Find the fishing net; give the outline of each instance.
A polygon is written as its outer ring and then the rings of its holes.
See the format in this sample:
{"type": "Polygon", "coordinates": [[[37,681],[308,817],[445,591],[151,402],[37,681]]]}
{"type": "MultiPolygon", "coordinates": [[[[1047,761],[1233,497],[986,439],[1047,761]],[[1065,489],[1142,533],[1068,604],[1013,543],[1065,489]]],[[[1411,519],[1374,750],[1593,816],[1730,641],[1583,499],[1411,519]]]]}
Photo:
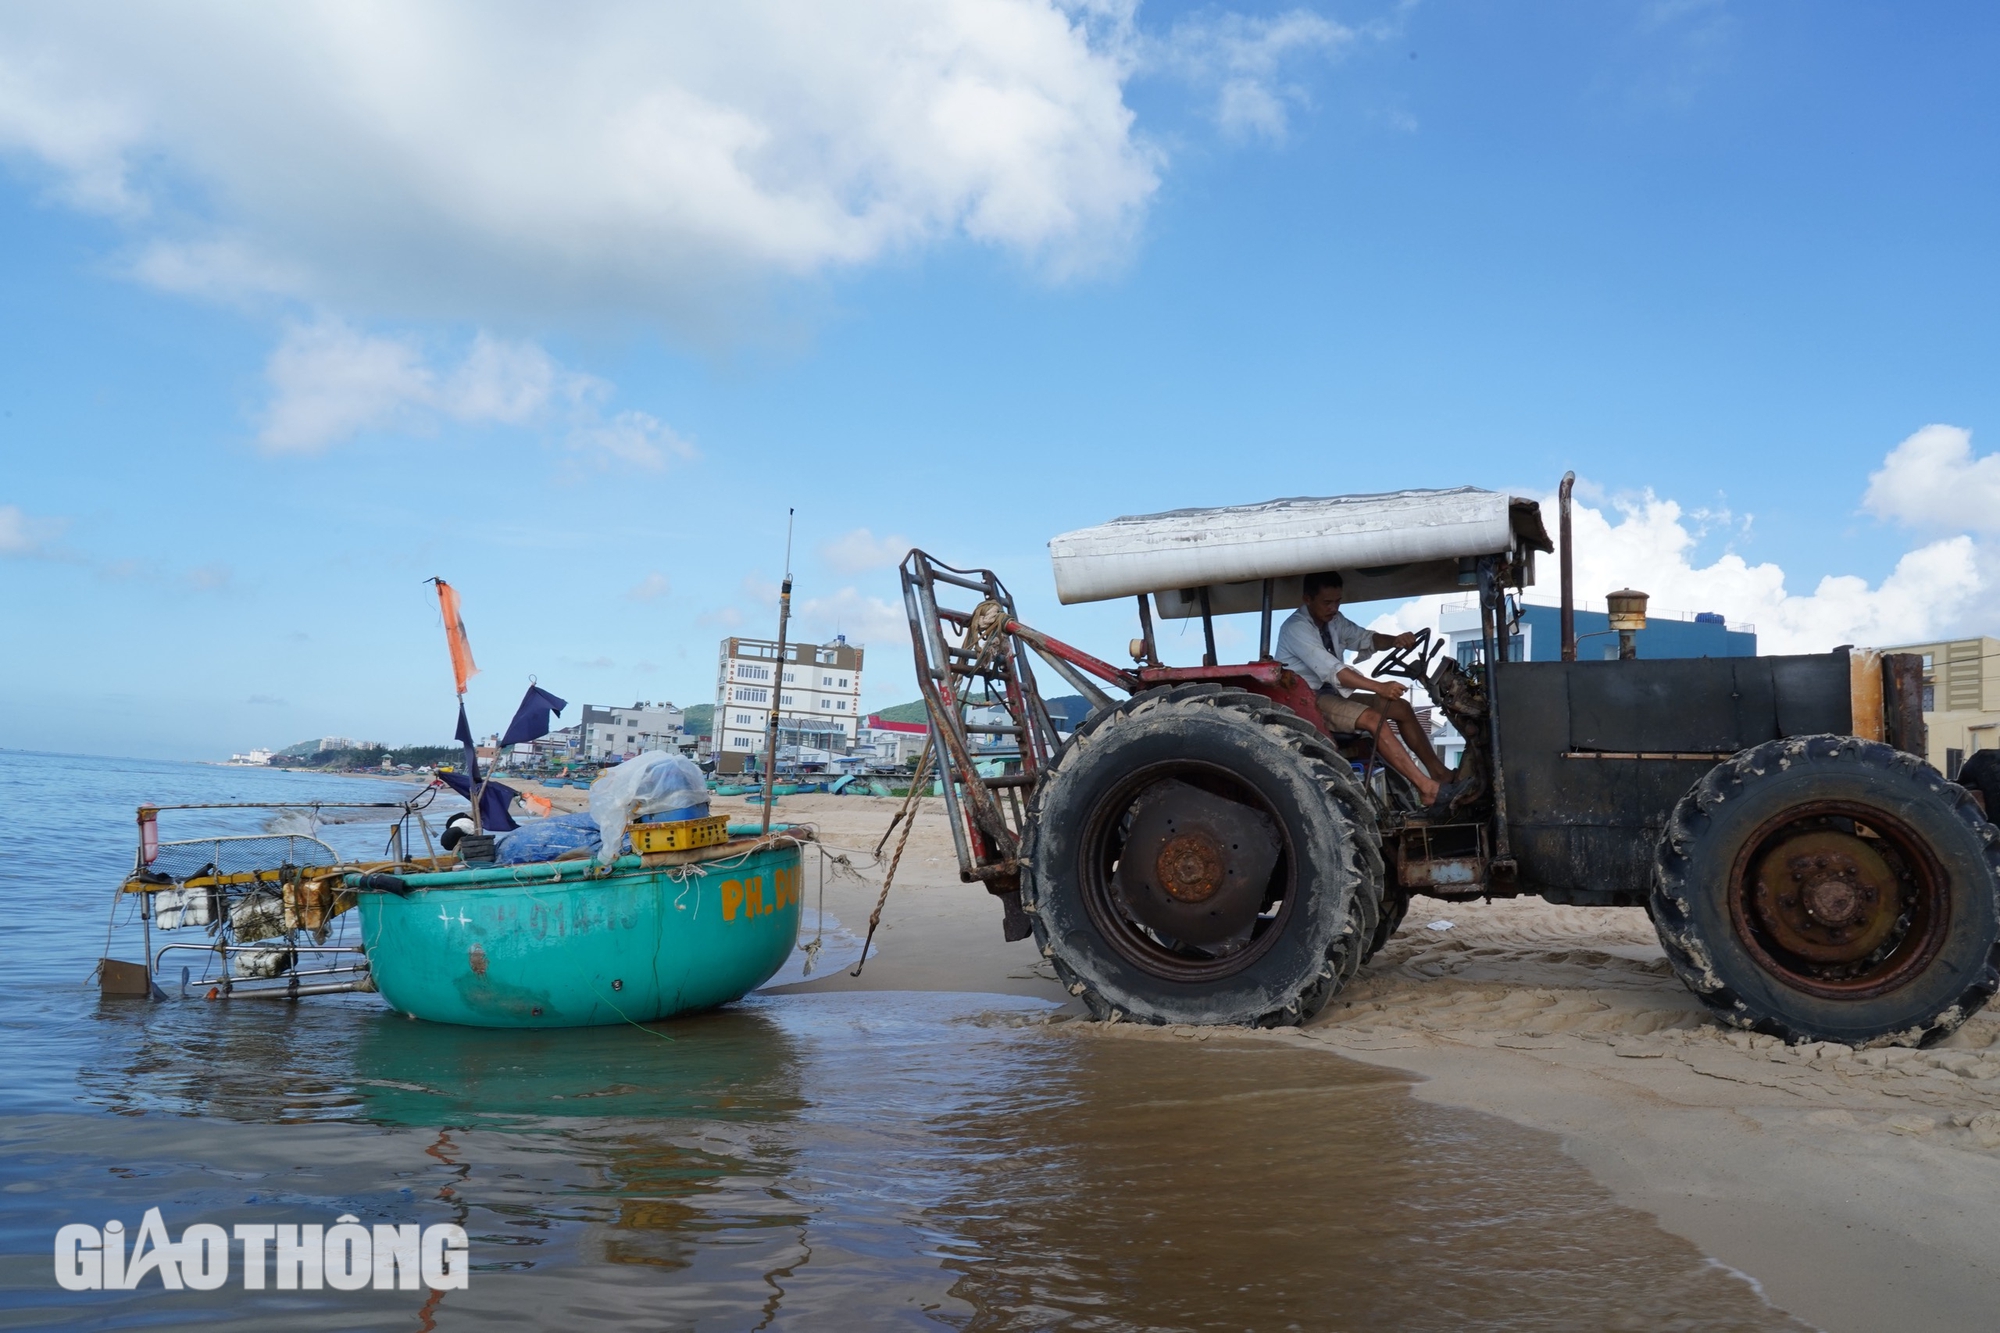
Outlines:
{"type": "Polygon", "coordinates": [[[270,834],[162,842],[154,862],[146,869],[179,882],[206,873],[229,875],[276,869],[286,866],[328,866],[338,864],[341,860],[330,846],[313,837],[270,834]]]}

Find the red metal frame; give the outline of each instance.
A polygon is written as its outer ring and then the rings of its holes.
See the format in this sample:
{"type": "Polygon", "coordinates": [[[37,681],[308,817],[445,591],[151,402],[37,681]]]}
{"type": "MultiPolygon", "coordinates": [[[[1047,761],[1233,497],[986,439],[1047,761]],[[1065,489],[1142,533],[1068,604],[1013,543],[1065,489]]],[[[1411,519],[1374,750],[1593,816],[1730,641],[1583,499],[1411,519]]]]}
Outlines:
{"type": "Polygon", "coordinates": [[[1242,664],[1190,667],[1142,667],[1135,671],[1123,670],[1010,619],[1004,631],[1020,637],[1131,694],[1157,686],[1188,683],[1211,683],[1231,685],[1265,696],[1311,722],[1322,733],[1332,737],[1317,705],[1315,693],[1298,675],[1274,660],[1242,664]]]}

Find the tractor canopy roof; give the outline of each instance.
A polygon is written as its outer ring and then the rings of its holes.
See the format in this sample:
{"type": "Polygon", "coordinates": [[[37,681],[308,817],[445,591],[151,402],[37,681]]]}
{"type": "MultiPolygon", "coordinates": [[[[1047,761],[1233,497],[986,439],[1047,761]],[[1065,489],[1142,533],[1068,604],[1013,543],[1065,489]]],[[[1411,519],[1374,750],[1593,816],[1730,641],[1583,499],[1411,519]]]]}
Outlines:
{"type": "Polygon", "coordinates": [[[1253,505],[1181,510],[1127,517],[1060,535],[1049,542],[1058,598],[1065,604],[1152,593],[1163,616],[1185,616],[1200,613],[1198,590],[1206,586],[1216,614],[1259,610],[1264,579],[1275,580],[1274,607],[1297,605],[1302,575],[1323,570],[1341,571],[1348,602],[1463,591],[1464,559],[1513,555],[1525,582],[1532,582],[1532,552],[1553,550],[1535,500],[1469,487],[1336,497],[1280,499],[1253,505]]]}

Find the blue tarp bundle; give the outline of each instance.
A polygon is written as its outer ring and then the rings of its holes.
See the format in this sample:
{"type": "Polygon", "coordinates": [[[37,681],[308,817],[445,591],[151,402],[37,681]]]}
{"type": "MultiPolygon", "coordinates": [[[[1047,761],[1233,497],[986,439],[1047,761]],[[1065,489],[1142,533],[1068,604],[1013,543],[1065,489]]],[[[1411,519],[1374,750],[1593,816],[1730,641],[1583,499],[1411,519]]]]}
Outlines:
{"type": "Polygon", "coordinates": [[[588,813],[579,812],[555,816],[528,823],[499,841],[496,860],[499,865],[538,863],[554,860],[563,853],[580,848],[588,849],[594,857],[602,844],[597,825],[588,813]]]}

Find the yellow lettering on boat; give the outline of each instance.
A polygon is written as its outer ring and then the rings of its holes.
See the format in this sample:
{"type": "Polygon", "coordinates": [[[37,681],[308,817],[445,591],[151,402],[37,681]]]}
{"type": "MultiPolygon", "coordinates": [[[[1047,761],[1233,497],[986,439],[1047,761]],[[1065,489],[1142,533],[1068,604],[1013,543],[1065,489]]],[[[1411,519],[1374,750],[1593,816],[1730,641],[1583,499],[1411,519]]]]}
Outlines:
{"type": "Polygon", "coordinates": [[[721,889],[724,920],[733,920],[738,909],[742,904],[744,896],[744,886],[741,880],[731,879],[723,882],[721,889]]]}
{"type": "Polygon", "coordinates": [[[748,917],[754,918],[765,913],[763,898],[764,878],[760,875],[749,879],[746,884],[745,896],[748,917]]]}

